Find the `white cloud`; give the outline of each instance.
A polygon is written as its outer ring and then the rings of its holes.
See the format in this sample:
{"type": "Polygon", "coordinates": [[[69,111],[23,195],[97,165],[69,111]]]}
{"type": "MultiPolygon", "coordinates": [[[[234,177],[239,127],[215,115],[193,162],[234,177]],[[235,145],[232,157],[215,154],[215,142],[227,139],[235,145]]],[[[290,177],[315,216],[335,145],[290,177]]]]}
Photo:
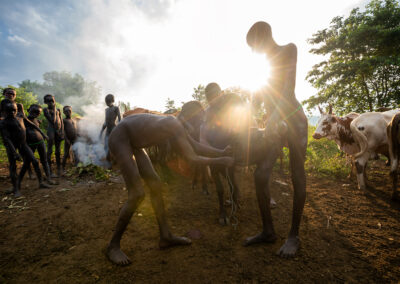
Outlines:
{"type": "Polygon", "coordinates": [[[9,41],[14,43],[21,44],[25,46],[27,46],[31,45],[31,42],[17,35],[11,35],[7,37],[9,41]]]}

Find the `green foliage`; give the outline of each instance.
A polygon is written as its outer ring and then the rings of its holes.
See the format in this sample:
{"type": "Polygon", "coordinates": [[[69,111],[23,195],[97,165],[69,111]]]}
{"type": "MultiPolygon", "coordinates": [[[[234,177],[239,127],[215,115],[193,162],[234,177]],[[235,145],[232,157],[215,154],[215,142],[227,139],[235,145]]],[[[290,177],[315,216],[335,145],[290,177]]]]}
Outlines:
{"type": "Polygon", "coordinates": [[[101,94],[101,89],[96,82],[86,80],[79,74],[72,75],[71,73],[64,71],[60,72],[56,71],[48,72],[43,74],[44,83],[40,83],[35,81],[25,80],[20,83],[19,86],[25,88],[26,90],[37,94],[42,102],[44,95],[51,94],[55,96],[56,101],[64,105],[69,105],[73,107],[73,111],[83,115],[82,106],[91,104],[91,103],[99,101],[101,94]]]}
{"type": "MultiPolygon", "coordinates": [[[[305,166],[306,172],[319,176],[330,177],[342,178],[347,177],[351,170],[351,164],[346,162],[346,157],[344,153],[338,149],[337,144],[333,141],[323,138],[325,139],[316,140],[312,138],[312,135],[315,130],[315,126],[309,126],[308,131],[308,145],[306,155],[306,161],[305,166]]],[[[285,168],[289,169],[289,150],[286,148],[284,148],[284,161],[285,168]]],[[[275,168],[279,167],[275,164],[275,168]]]]}
{"type": "Polygon", "coordinates": [[[354,111],[359,112],[372,111],[382,107],[398,107],[400,102],[400,3],[395,0],[373,0],[366,6],[366,10],[362,12],[358,9],[354,9],[347,18],[336,17],[332,20],[329,28],[318,31],[308,42],[317,46],[309,51],[312,53],[325,56],[325,60],[314,66],[307,76],[308,81],[319,90],[317,94],[304,101],[310,109],[322,103],[331,103],[338,115],[354,111]]]}
{"type": "Polygon", "coordinates": [[[192,95],[192,98],[195,100],[200,102],[203,106],[203,107],[207,105],[207,101],[205,95],[205,88],[204,86],[200,84],[197,88],[193,88],[194,92],[192,95]]]}
{"type": "Polygon", "coordinates": [[[168,97],[165,104],[166,111],[169,111],[177,108],[175,106],[175,101],[168,97]]]}
{"type": "Polygon", "coordinates": [[[80,163],[75,167],[70,170],[69,175],[74,175],[78,175],[79,178],[90,176],[88,177],[93,177],[98,181],[105,181],[109,180],[112,175],[112,171],[107,169],[105,169],[96,165],[90,164],[85,166],[84,164],[80,163]]]}
{"type": "Polygon", "coordinates": [[[125,113],[125,112],[130,110],[131,108],[130,103],[128,102],[126,103],[122,101],[120,101],[119,104],[119,106],[121,114],[125,113]]]}

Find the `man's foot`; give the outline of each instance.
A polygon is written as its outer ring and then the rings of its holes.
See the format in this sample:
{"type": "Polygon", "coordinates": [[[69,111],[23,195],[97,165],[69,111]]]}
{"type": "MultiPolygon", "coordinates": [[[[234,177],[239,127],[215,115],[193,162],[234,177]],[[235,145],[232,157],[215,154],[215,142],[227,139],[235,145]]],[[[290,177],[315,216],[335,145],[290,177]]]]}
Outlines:
{"type": "Polygon", "coordinates": [[[106,254],[110,261],[117,265],[124,266],[131,264],[131,260],[127,257],[125,253],[123,253],[119,247],[114,247],[108,246],[106,254]]]}
{"type": "Polygon", "coordinates": [[[285,258],[289,258],[294,256],[298,250],[300,245],[300,239],[297,237],[289,237],[281,248],[277,251],[277,255],[281,255],[280,256],[285,258]]]}
{"type": "Polygon", "coordinates": [[[15,190],[17,191],[14,191],[14,197],[17,197],[15,198],[22,196],[22,195],[19,190],[15,190]]]}
{"type": "Polygon", "coordinates": [[[42,189],[50,188],[52,187],[48,185],[42,182],[42,183],[39,184],[39,188],[42,189]]]}
{"type": "Polygon", "coordinates": [[[246,238],[246,239],[243,244],[244,246],[248,246],[260,243],[273,243],[275,242],[277,238],[275,234],[266,234],[262,232],[254,236],[246,238]]]}
{"type": "Polygon", "coordinates": [[[183,237],[171,236],[170,238],[166,239],[164,238],[160,239],[159,244],[160,249],[165,249],[174,246],[186,245],[190,245],[192,243],[191,240],[185,237],[183,237]]]}

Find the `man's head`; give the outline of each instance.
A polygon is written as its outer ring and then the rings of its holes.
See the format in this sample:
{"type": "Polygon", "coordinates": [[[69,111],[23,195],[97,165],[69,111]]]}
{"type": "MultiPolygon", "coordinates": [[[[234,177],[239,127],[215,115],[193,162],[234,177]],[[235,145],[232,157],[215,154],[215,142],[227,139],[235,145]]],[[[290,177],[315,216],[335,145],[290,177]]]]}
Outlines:
{"type": "Polygon", "coordinates": [[[16,97],[16,91],[12,88],[7,88],[3,89],[3,96],[7,99],[12,100],[10,101],[14,101],[16,97]]]}
{"type": "Polygon", "coordinates": [[[72,112],[72,107],[70,106],[64,106],[63,108],[63,112],[66,117],[67,118],[71,118],[72,112]]]}
{"type": "Polygon", "coordinates": [[[275,46],[275,43],[272,37],[272,34],[271,27],[268,23],[261,21],[260,22],[256,22],[248,31],[246,39],[248,44],[253,50],[257,52],[268,53],[268,52],[271,48],[275,46]]]}
{"type": "Polygon", "coordinates": [[[114,101],[114,95],[110,94],[108,94],[107,96],[106,94],[105,101],[106,103],[109,107],[113,105],[114,101]]]}
{"type": "Polygon", "coordinates": [[[6,118],[15,118],[17,114],[17,106],[15,102],[8,99],[4,99],[1,103],[1,106],[5,113],[6,118]]]}
{"type": "Polygon", "coordinates": [[[29,115],[29,117],[36,118],[41,114],[42,108],[40,105],[36,104],[32,104],[28,109],[29,115]]]}
{"type": "Polygon", "coordinates": [[[213,82],[207,85],[205,89],[205,95],[208,102],[209,103],[210,103],[221,94],[221,89],[219,85],[217,83],[213,82]]]}
{"type": "Polygon", "coordinates": [[[53,107],[55,106],[55,100],[54,96],[50,94],[46,94],[44,97],[44,103],[48,105],[48,107],[52,108],[53,107]]]}

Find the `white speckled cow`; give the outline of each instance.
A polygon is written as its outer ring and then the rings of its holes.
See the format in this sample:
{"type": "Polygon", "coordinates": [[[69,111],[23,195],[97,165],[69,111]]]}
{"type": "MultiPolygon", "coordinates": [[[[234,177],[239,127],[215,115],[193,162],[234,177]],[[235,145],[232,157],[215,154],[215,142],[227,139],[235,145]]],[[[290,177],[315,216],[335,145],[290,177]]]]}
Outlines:
{"type": "Polygon", "coordinates": [[[315,140],[316,139],[326,138],[330,140],[334,140],[337,144],[340,150],[351,156],[359,152],[359,147],[353,138],[350,128],[350,124],[353,120],[359,116],[359,114],[354,112],[350,113],[343,117],[338,117],[332,113],[332,106],[329,106],[329,110],[328,113],[323,112],[320,107],[321,118],[318,121],[317,127],[315,131],[312,136],[315,140]]]}
{"type": "Polygon", "coordinates": [[[400,112],[394,116],[390,122],[387,127],[387,131],[389,146],[389,151],[391,163],[391,174],[393,181],[392,185],[393,189],[392,200],[400,201],[400,197],[397,190],[398,172],[398,166],[400,154],[400,112]]]}
{"type": "Polygon", "coordinates": [[[366,184],[364,176],[365,167],[370,156],[376,154],[382,154],[389,158],[388,138],[387,133],[387,127],[393,116],[400,112],[400,109],[396,109],[380,113],[378,112],[371,112],[362,114],[351,122],[350,127],[354,140],[360,145],[360,151],[354,155],[356,168],[357,168],[357,175],[358,185],[360,189],[366,189],[366,184]]]}

